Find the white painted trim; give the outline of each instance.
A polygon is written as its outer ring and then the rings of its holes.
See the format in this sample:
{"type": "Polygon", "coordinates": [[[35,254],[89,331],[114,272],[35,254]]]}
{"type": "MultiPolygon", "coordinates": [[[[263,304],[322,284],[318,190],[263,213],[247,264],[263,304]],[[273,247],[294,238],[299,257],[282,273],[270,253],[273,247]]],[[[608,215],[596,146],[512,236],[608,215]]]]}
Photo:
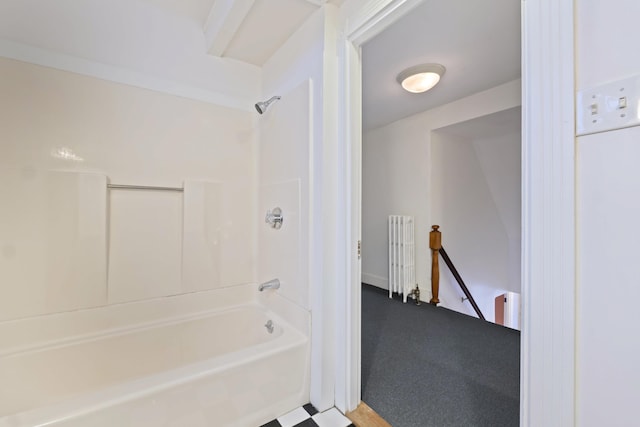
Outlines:
{"type": "Polygon", "coordinates": [[[204,29],[207,51],[211,54],[219,57],[223,55],[235,35],[243,22],[253,7],[255,0],[216,0],[212,7],[205,24],[204,29]]]}
{"type": "Polygon", "coordinates": [[[358,254],[358,243],[361,239],[361,211],[362,203],[361,196],[362,164],[362,116],[352,117],[349,121],[347,111],[362,110],[362,93],[360,84],[354,85],[349,83],[361,79],[362,74],[361,63],[361,50],[346,41],[343,45],[342,57],[349,57],[344,75],[345,81],[341,87],[341,97],[344,101],[343,110],[340,115],[345,141],[351,141],[345,145],[345,156],[344,167],[347,172],[346,179],[347,194],[345,198],[346,214],[346,251],[347,257],[345,289],[352,291],[343,293],[346,299],[346,311],[345,316],[347,321],[345,346],[347,350],[345,361],[345,388],[343,401],[337,400],[338,407],[344,410],[354,410],[361,401],[361,284],[361,260],[358,254]],[[355,365],[359,369],[351,369],[355,365]]]}
{"type": "Polygon", "coordinates": [[[339,117],[338,113],[340,102],[338,96],[340,77],[337,72],[338,45],[337,40],[337,8],[333,5],[327,4],[321,11],[324,15],[324,38],[322,95],[323,109],[323,129],[321,177],[322,187],[321,203],[322,215],[321,223],[322,235],[322,306],[321,317],[323,333],[322,358],[322,373],[321,396],[312,397],[312,403],[319,402],[321,410],[335,405],[338,396],[344,391],[345,365],[338,355],[347,354],[344,343],[346,331],[343,327],[346,323],[345,310],[346,301],[343,297],[345,270],[348,263],[343,243],[346,230],[347,220],[339,214],[346,211],[345,201],[342,196],[347,183],[345,169],[342,165],[344,155],[338,134],[339,128],[339,117]]]}
{"type": "Polygon", "coordinates": [[[354,46],[359,48],[367,41],[379,34],[412,9],[424,1],[422,0],[371,0],[354,15],[349,18],[347,24],[347,38],[354,46]]]}
{"type": "Polygon", "coordinates": [[[329,169],[346,171],[345,185],[338,188],[338,196],[345,205],[344,215],[338,220],[345,223],[344,236],[349,236],[340,250],[344,252],[345,262],[344,275],[339,278],[338,291],[336,308],[337,330],[345,333],[338,334],[336,368],[335,406],[343,412],[349,412],[356,408],[361,398],[361,351],[360,344],[361,330],[361,263],[357,256],[357,243],[361,238],[361,192],[362,96],[361,45],[384,29],[421,2],[421,0],[372,0],[348,16],[342,16],[346,31],[338,41],[338,54],[340,81],[339,89],[342,106],[339,112],[339,159],[344,160],[329,169]]]}
{"type": "Polygon", "coordinates": [[[306,2],[319,7],[324,6],[327,2],[327,0],[301,0],[306,2]]]}
{"type": "Polygon", "coordinates": [[[575,139],[574,98],[574,0],[523,1],[522,38],[523,80],[523,120],[522,223],[523,227],[522,246],[523,327],[521,338],[521,426],[573,426],[575,422],[575,273],[576,258],[575,227],[575,139]]]}
{"type": "Polygon", "coordinates": [[[67,55],[14,42],[0,39],[0,57],[16,60],[65,71],[109,81],[191,99],[217,105],[245,111],[252,111],[255,100],[237,98],[174,81],[168,80],[125,69],[67,55]]]}

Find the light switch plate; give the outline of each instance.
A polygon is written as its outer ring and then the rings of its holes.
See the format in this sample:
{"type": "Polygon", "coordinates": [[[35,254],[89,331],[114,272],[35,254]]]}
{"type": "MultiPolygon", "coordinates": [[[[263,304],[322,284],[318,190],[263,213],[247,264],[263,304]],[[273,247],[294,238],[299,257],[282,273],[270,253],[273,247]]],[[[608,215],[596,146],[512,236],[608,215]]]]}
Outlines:
{"type": "Polygon", "coordinates": [[[576,116],[577,122],[577,136],[625,128],[640,125],[639,109],[640,95],[640,76],[634,76],[577,92],[576,116]]]}

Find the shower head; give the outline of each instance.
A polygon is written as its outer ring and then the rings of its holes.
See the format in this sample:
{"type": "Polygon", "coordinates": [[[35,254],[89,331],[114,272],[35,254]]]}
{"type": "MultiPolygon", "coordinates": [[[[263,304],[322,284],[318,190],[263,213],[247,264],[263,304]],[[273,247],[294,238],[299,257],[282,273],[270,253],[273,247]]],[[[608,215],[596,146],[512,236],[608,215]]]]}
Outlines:
{"type": "Polygon", "coordinates": [[[267,109],[269,105],[278,100],[282,97],[279,96],[273,96],[268,100],[263,102],[259,102],[254,105],[256,109],[259,114],[263,114],[267,109]]]}

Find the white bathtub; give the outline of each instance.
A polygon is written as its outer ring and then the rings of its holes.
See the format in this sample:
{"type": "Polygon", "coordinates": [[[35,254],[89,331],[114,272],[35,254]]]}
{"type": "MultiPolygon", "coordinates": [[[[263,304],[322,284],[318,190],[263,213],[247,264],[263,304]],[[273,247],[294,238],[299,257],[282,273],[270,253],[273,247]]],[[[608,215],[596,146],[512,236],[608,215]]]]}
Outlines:
{"type": "Polygon", "coordinates": [[[216,301],[216,294],[200,293],[176,298],[194,299],[177,309],[165,299],[159,300],[172,315],[163,315],[163,309],[146,302],[54,316],[50,319],[54,326],[31,319],[0,327],[0,340],[7,338],[0,350],[0,427],[31,426],[83,427],[148,426],[204,427],[221,426],[256,427],[295,407],[308,402],[309,339],[304,332],[295,328],[254,298],[245,303],[193,312],[193,308],[207,307],[206,300],[216,301]],[[135,315],[139,321],[111,320],[110,316],[122,315],[123,309],[126,317],[135,315]],[[274,331],[270,334],[265,325],[271,319],[274,331]],[[73,334],[60,332],[72,328],[73,334]],[[89,324],[72,324],[84,320],[89,324]],[[108,311],[96,315],[95,310],[108,311]]]}

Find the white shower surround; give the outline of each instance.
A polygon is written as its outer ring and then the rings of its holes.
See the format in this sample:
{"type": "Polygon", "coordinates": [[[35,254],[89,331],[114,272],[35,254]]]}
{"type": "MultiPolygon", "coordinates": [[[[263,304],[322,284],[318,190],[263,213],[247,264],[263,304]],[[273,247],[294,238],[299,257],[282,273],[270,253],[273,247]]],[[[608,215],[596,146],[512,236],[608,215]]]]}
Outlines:
{"type": "Polygon", "coordinates": [[[0,427],[31,426],[105,426],[121,425],[188,426],[224,425],[240,427],[255,427],[309,400],[309,314],[273,292],[258,293],[255,283],[242,286],[173,297],[27,319],[3,324],[0,329],[0,427]],[[263,325],[271,319],[276,327],[270,335],[263,325]]]}

